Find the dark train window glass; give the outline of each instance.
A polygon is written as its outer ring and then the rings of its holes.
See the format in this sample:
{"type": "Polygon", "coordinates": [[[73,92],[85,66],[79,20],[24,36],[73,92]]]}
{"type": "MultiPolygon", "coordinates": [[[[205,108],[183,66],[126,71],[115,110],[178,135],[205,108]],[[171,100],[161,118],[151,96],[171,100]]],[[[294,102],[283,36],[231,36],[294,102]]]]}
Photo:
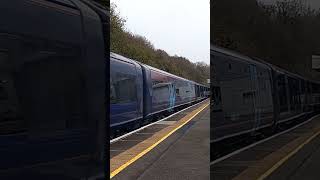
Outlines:
{"type": "Polygon", "coordinates": [[[290,100],[290,108],[292,111],[296,110],[296,109],[300,103],[299,95],[298,97],[299,91],[298,80],[291,77],[288,77],[289,96],[290,100]]]}
{"type": "Polygon", "coordinates": [[[112,86],[113,86],[115,91],[116,101],[118,103],[127,103],[136,101],[137,97],[136,88],[136,76],[129,74],[119,73],[121,72],[116,72],[113,78],[112,86]]]}
{"type": "Polygon", "coordinates": [[[14,81],[12,69],[9,62],[9,58],[8,54],[4,52],[0,52],[0,124],[0,133],[1,135],[5,134],[9,134],[18,133],[26,131],[26,122],[21,113],[20,105],[18,99],[16,92],[15,81],[14,81]]]}
{"type": "Polygon", "coordinates": [[[300,82],[301,86],[301,93],[304,94],[305,92],[305,84],[304,80],[301,80],[301,84],[300,82]]]}
{"type": "Polygon", "coordinates": [[[283,112],[288,111],[287,93],[287,85],[285,81],[285,76],[282,74],[281,74],[277,77],[278,87],[278,91],[280,107],[280,112],[283,112]]]}

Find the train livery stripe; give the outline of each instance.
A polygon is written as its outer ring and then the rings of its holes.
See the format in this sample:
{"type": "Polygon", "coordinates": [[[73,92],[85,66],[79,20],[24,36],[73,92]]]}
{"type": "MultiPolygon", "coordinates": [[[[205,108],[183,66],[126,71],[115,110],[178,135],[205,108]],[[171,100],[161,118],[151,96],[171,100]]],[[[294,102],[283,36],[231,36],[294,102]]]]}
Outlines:
{"type": "Polygon", "coordinates": [[[186,120],[180,125],[172,130],[167,134],[159,140],[134,157],[118,168],[112,172],[110,174],[110,179],[112,178],[123,170],[131,164],[136,161],[140,158],[146,154],[171,135],[182,127],[189,122],[196,116],[201,112],[207,107],[209,106],[209,103],[205,103],[207,104],[201,106],[190,118],[186,120]]]}

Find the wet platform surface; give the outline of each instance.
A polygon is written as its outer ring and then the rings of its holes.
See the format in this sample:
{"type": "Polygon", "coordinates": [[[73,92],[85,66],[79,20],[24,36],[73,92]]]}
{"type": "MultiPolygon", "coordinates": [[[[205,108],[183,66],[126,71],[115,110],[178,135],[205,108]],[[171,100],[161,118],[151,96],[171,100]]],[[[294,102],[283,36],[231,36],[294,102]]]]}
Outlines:
{"type": "Polygon", "coordinates": [[[291,130],[245,150],[216,163],[211,163],[210,170],[210,178],[220,180],[234,179],[238,180],[259,179],[266,179],[270,180],[277,179],[319,179],[320,175],[319,169],[320,165],[320,116],[318,115],[303,124],[291,130]]]}
{"type": "Polygon", "coordinates": [[[110,145],[110,173],[114,172],[112,179],[138,179],[142,180],[157,179],[209,179],[210,167],[209,163],[210,147],[210,112],[208,104],[210,101],[206,100],[201,103],[164,121],[160,122],[110,145]]]}

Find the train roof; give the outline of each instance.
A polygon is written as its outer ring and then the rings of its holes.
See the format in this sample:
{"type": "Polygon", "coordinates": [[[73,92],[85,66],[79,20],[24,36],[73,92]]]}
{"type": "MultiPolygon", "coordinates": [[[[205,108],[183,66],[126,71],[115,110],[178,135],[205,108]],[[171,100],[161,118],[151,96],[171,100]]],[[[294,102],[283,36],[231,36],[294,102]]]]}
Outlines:
{"type": "Polygon", "coordinates": [[[211,44],[210,47],[210,51],[212,50],[218,52],[231,56],[239,58],[250,63],[265,67],[266,68],[270,68],[269,66],[264,63],[257,61],[254,60],[248,56],[244,55],[241,54],[235,51],[224,48],[214,45],[211,44]]]}
{"type": "Polygon", "coordinates": [[[110,57],[112,57],[119,60],[129,63],[136,64],[134,65],[139,65],[139,63],[137,61],[130,59],[118,54],[111,52],[110,53],[110,57]]]}
{"type": "Polygon", "coordinates": [[[284,73],[291,76],[315,83],[320,83],[319,81],[312,80],[304,77],[300,75],[290,72],[284,69],[272,64],[265,61],[261,59],[256,57],[252,57],[246,56],[234,51],[226,49],[226,48],[219,47],[211,44],[211,50],[212,50],[226,54],[232,56],[240,58],[245,60],[249,62],[251,62],[255,64],[261,64],[265,66],[268,66],[274,70],[281,73],[284,73]]]}
{"type": "Polygon", "coordinates": [[[156,68],[145,64],[132,59],[130,59],[121,55],[111,52],[110,53],[110,57],[111,57],[124,61],[132,63],[141,65],[142,66],[146,67],[152,70],[157,71],[172,77],[183,80],[191,82],[195,84],[199,85],[210,88],[209,87],[205,85],[192,81],[178,76],[167,72],[156,68]]]}

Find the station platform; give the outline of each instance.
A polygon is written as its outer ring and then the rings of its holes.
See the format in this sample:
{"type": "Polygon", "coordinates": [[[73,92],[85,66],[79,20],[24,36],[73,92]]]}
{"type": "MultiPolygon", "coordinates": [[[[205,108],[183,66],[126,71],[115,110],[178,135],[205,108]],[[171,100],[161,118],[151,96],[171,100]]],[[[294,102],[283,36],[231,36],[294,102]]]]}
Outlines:
{"type": "Polygon", "coordinates": [[[320,165],[320,115],[317,115],[298,125],[278,134],[239,150],[225,157],[216,160],[210,163],[210,169],[211,179],[216,179],[220,180],[227,179],[241,180],[262,179],[272,180],[277,179],[291,179],[296,180],[305,179],[307,180],[320,179],[320,173],[319,169],[320,165]]]}
{"type": "Polygon", "coordinates": [[[163,121],[159,122],[125,138],[110,144],[110,178],[117,180],[137,179],[141,180],[160,179],[176,180],[199,179],[210,179],[210,164],[209,160],[210,152],[210,118],[209,99],[204,101],[182,112],[163,121]]]}

